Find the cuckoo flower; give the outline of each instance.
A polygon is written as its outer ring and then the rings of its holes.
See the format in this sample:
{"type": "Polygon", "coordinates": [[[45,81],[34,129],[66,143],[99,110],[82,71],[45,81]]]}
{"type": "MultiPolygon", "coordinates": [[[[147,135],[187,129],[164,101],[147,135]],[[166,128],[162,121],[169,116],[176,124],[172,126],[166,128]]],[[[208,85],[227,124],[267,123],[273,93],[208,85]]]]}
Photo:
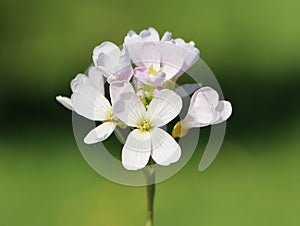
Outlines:
{"type": "MultiPolygon", "coordinates": [[[[182,68],[182,72],[184,72],[186,71],[198,61],[200,55],[200,51],[195,47],[195,43],[192,41],[191,41],[188,43],[186,43],[183,39],[179,38],[171,40],[172,43],[179,47],[179,51],[180,55],[182,55],[184,59],[184,63],[182,68]]],[[[178,73],[175,79],[179,77],[182,73],[178,73]]]]}
{"type": "Polygon", "coordinates": [[[129,81],[132,75],[133,70],[131,64],[129,56],[127,51],[124,47],[122,51],[121,51],[118,46],[111,42],[103,42],[102,44],[94,48],[93,53],[93,61],[95,66],[101,70],[109,83],[116,81],[129,81]]]}
{"type": "Polygon", "coordinates": [[[218,124],[223,122],[229,118],[232,112],[232,107],[230,101],[219,100],[219,96],[217,92],[213,89],[209,87],[203,87],[196,91],[193,95],[191,99],[190,105],[186,117],[175,125],[172,133],[173,137],[181,137],[185,135],[190,128],[201,127],[205,127],[205,126],[218,124]]]}
{"type": "Polygon", "coordinates": [[[129,82],[125,81],[120,81],[118,82],[113,82],[110,86],[110,95],[112,106],[110,103],[101,92],[94,87],[90,86],[81,86],[80,88],[76,89],[75,93],[71,97],[74,109],[78,114],[83,116],[91,120],[96,121],[101,121],[102,123],[98,126],[89,132],[84,139],[85,144],[91,144],[96,143],[102,141],[106,139],[110,136],[117,126],[121,127],[125,127],[124,123],[123,123],[115,117],[113,110],[114,105],[117,97],[123,92],[129,93],[134,92],[133,88],[129,82]]]}
{"type": "Polygon", "coordinates": [[[150,81],[154,78],[158,76],[160,83],[164,82],[171,79],[177,75],[181,73],[184,64],[184,60],[183,56],[179,52],[180,47],[175,46],[169,42],[164,42],[156,43],[152,42],[148,42],[141,45],[139,54],[140,62],[135,62],[139,67],[139,71],[134,71],[135,73],[134,75],[136,79],[140,79],[138,72],[144,70],[146,78],[150,81]]]}
{"type": "MultiPolygon", "coordinates": [[[[73,93],[74,93],[76,89],[83,85],[91,86],[98,90],[103,96],[104,94],[104,83],[102,74],[98,69],[94,67],[90,67],[88,71],[88,76],[87,76],[83,74],[79,74],[71,81],[70,86],[73,93]]],[[[73,106],[71,99],[69,97],[57,96],[56,99],[59,102],[64,106],[69,109],[72,110],[74,109],[73,106]]]]}
{"type": "MultiPolygon", "coordinates": [[[[170,41],[173,33],[166,31],[160,40],[159,34],[156,29],[155,29],[151,27],[150,28],[143,30],[138,34],[136,34],[136,32],[132,30],[129,31],[124,40],[124,43],[127,44],[137,43],[148,42],[161,42],[170,41]]],[[[130,52],[130,55],[138,55],[138,53],[132,53],[137,49],[130,49],[130,51],[132,50],[133,52],[130,52]]]]}
{"type": "Polygon", "coordinates": [[[165,73],[161,71],[163,69],[160,69],[157,71],[154,70],[152,65],[151,67],[150,65],[149,69],[142,67],[136,67],[134,70],[134,76],[136,80],[144,84],[150,85],[156,87],[162,87],[163,82],[164,83],[166,75],[165,73]]]}
{"type": "Polygon", "coordinates": [[[131,59],[137,66],[146,68],[149,72],[149,77],[163,71],[167,80],[174,78],[178,78],[179,76],[196,62],[199,58],[200,53],[198,49],[194,47],[194,42],[186,43],[181,39],[177,39],[171,40],[171,32],[166,32],[160,40],[157,32],[154,28],[150,28],[147,30],[143,30],[138,36],[135,32],[131,31],[128,33],[124,40],[124,46],[128,51],[131,59]]]}
{"type": "Polygon", "coordinates": [[[129,126],[134,128],[128,136],[122,150],[122,163],[125,168],[131,170],[135,170],[140,169],[146,166],[149,160],[150,156],[157,164],[166,166],[179,160],[181,153],[181,149],[177,142],[166,132],[159,127],[166,125],[168,123],[178,115],[182,107],[182,100],[176,93],[167,89],[163,89],[153,99],[147,107],[147,110],[137,95],[131,92],[123,92],[114,105],[113,109],[115,116],[129,126]]]}

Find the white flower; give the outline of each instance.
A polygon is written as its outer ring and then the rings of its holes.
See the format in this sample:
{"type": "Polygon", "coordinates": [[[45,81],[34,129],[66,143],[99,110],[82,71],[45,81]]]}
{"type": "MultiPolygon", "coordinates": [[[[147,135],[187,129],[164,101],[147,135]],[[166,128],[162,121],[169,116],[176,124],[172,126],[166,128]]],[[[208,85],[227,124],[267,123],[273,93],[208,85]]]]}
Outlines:
{"type": "Polygon", "coordinates": [[[115,116],[131,127],[135,128],[128,136],[122,151],[122,163],[125,168],[131,170],[135,170],[140,169],[146,166],[149,160],[150,156],[157,164],[166,166],[179,160],[181,153],[181,148],[173,138],[168,133],[158,127],[166,125],[168,123],[178,115],[182,107],[182,100],[176,93],[168,89],[164,89],[159,92],[150,103],[146,110],[140,99],[136,94],[123,92],[120,97],[116,102],[113,108],[115,116]]]}
{"type": "MultiPolygon", "coordinates": [[[[90,67],[88,71],[88,76],[87,76],[83,74],[79,74],[71,81],[70,86],[73,93],[74,93],[76,89],[83,85],[86,85],[91,86],[95,88],[103,95],[104,95],[104,83],[102,74],[98,69],[94,67],[90,67]]],[[[67,108],[71,110],[74,110],[72,102],[70,98],[69,97],[57,96],[56,99],[60,103],[67,108]]]]}
{"type": "Polygon", "coordinates": [[[213,89],[209,87],[203,87],[196,91],[193,95],[191,99],[190,105],[186,117],[175,125],[172,133],[173,137],[181,137],[185,135],[190,128],[201,127],[205,127],[205,126],[218,124],[223,122],[229,118],[232,112],[232,107],[230,101],[219,100],[219,96],[217,92],[213,89]]]}
{"type": "MultiPolygon", "coordinates": [[[[148,42],[141,45],[139,53],[139,61],[133,62],[137,65],[146,69],[148,73],[149,77],[157,75],[163,73],[165,74],[165,80],[169,80],[179,74],[182,74],[183,64],[184,66],[184,60],[183,56],[180,52],[181,48],[169,42],[160,43],[148,42]]],[[[125,46],[128,47],[130,46],[125,46]]]]}
{"type": "Polygon", "coordinates": [[[166,31],[160,40],[160,38],[158,33],[157,30],[151,27],[146,30],[142,30],[139,34],[138,36],[135,31],[131,30],[130,30],[125,38],[125,43],[130,44],[130,43],[139,42],[145,42],[150,41],[154,42],[165,41],[170,41],[172,36],[172,33],[167,31],[167,33],[166,31]]]}
{"type": "Polygon", "coordinates": [[[129,56],[125,48],[121,51],[118,46],[111,42],[103,42],[102,44],[94,48],[93,53],[93,61],[95,66],[101,70],[109,83],[116,81],[129,81],[132,75],[133,71],[130,60],[129,56]]]}
{"type": "Polygon", "coordinates": [[[159,72],[154,71],[153,67],[151,65],[149,69],[147,69],[143,67],[136,67],[134,70],[134,78],[138,81],[144,84],[150,85],[156,87],[161,87],[165,80],[165,73],[163,72],[157,71],[159,72]]]}
{"type": "Polygon", "coordinates": [[[129,82],[125,81],[120,81],[118,82],[113,82],[110,86],[110,94],[112,105],[109,102],[105,97],[99,90],[94,87],[88,85],[79,87],[73,94],[71,98],[75,112],[91,120],[96,121],[100,121],[103,123],[98,126],[90,131],[84,139],[85,144],[91,144],[99,142],[104,140],[108,138],[112,133],[117,126],[123,127],[124,125],[121,121],[116,118],[113,111],[113,107],[116,99],[122,92],[130,93],[128,92],[134,92],[133,88],[129,82]]]}
{"type": "Polygon", "coordinates": [[[124,46],[128,51],[131,59],[137,66],[146,68],[149,72],[149,76],[158,74],[160,72],[164,72],[166,75],[166,80],[177,78],[181,75],[189,68],[199,59],[200,51],[194,47],[194,42],[186,43],[181,39],[171,40],[171,32],[166,32],[160,41],[158,33],[154,28],[150,28],[147,30],[143,30],[138,36],[134,31],[130,31],[127,35],[124,40],[124,46]]]}
{"type": "MultiPolygon", "coordinates": [[[[180,47],[179,50],[184,59],[184,64],[182,68],[183,73],[184,72],[186,71],[197,62],[200,56],[200,52],[199,49],[195,48],[195,43],[192,41],[191,41],[187,43],[182,39],[180,38],[175,39],[170,41],[176,45],[176,46],[180,47]]],[[[176,77],[178,78],[181,74],[178,74],[176,77]]]]}

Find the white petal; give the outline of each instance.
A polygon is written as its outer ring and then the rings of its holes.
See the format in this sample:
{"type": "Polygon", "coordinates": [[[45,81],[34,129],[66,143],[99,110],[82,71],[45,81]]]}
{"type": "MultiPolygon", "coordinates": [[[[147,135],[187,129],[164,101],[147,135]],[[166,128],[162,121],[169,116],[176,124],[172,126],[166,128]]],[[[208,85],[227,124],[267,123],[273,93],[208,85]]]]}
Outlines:
{"type": "Polygon", "coordinates": [[[146,112],[145,106],[142,103],[140,99],[135,93],[129,92],[124,92],[119,95],[119,96],[113,106],[113,108],[114,116],[122,121],[127,125],[129,126],[136,127],[139,121],[145,116],[146,112]]]}
{"type": "MultiPolygon", "coordinates": [[[[132,76],[128,76],[125,74],[122,74],[118,75],[110,75],[107,80],[108,83],[111,84],[114,82],[127,81],[129,81],[131,77],[132,76]]],[[[131,69],[127,68],[126,71],[127,69],[129,70],[131,69]]]]}
{"type": "Polygon", "coordinates": [[[164,42],[166,43],[161,43],[162,51],[162,62],[163,70],[166,74],[166,79],[169,80],[183,70],[184,59],[180,51],[181,51],[181,48],[177,46],[170,43],[164,42]]]}
{"type": "Polygon", "coordinates": [[[110,91],[110,95],[112,106],[115,103],[117,98],[121,93],[126,92],[135,93],[134,90],[133,86],[127,81],[118,81],[111,83],[111,85],[109,87],[110,91]]]}
{"type": "Polygon", "coordinates": [[[129,56],[132,60],[137,66],[143,66],[141,65],[140,56],[140,51],[141,47],[144,42],[140,36],[132,32],[129,32],[125,38],[124,41],[124,47],[128,50],[129,56]]]}
{"type": "Polygon", "coordinates": [[[75,91],[80,85],[84,84],[88,84],[89,82],[89,80],[87,76],[83,74],[77,74],[75,78],[73,79],[72,80],[70,84],[70,85],[72,92],[76,92],[75,91]]]}
{"type": "MultiPolygon", "coordinates": [[[[116,62],[117,64],[121,53],[121,51],[118,46],[111,42],[107,42],[109,41],[105,42],[104,42],[100,45],[94,48],[93,53],[93,59],[96,63],[99,56],[99,55],[103,54],[109,57],[109,59],[112,63],[116,62]]],[[[105,65],[100,65],[103,66],[107,66],[105,65]]]]}
{"type": "Polygon", "coordinates": [[[194,47],[195,46],[195,42],[194,41],[190,41],[188,44],[194,47]]]}
{"type": "Polygon", "coordinates": [[[161,66],[160,61],[161,63],[161,55],[160,51],[159,46],[154,43],[150,42],[146,43],[141,47],[140,53],[141,63],[147,68],[148,68],[152,65],[155,71],[159,70],[161,66]]]}
{"type": "Polygon", "coordinates": [[[125,37],[129,36],[129,37],[133,35],[137,35],[135,31],[131,30],[127,33],[127,36],[125,37]]]}
{"type": "Polygon", "coordinates": [[[194,47],[195,43],[194,42],[186,43],[182,40],[182,42],[175,43],[181,48],[182,55],[184,56],[185,62],[188,67],[190,67],[199,59],[200,53],[199,49],[198,49],[194,47]]]}
{"type": "Polygon", "coordinates": [[[100,53],[98,57],[94,59],[94,65],[102,72],[105,77],[108,77],[113,73],[114,69],[114,63],[111,58],[107,55],[103,53],[100,53]]]}
{"type": "Polygon", "coordinates": [[[184,45],[185,43],[185,41],[181,38],[177,38],[171,41],[173,42],[173,43],[177,45],[184,45]]]}
{"type": "Polygon", "coordinates": [[[140,169],[146,166],[149,160],[150,155],[151,151],[151,133],[140,132],[138,129],[134,129],[129,135],[122,150],[122,163],[125,168],[129,170],[135,170],[140,169]]]}
{"type": "Polygon", "coordinates": [[[111,42],[107,41],[105,42],[104,42],[98,46],[94,48],[93,53],[94,55],[98,55],[99,53],[103,53],[107,54],[108,53],[115,54],[116,58],[118,58],[120,54],[120,50],[118,46],[111,42]]]}
{"type": "Polygon", "coordinates": [[[73,105],[71,99],[68,97],[57,96],[56,99],[58,102],[62,104],[62,105],[70,110],[73,110],[73,105]]]}
{"type": "Polygon", "coordinates": [[[97,66],[97,70],[98,68],[99,70],[104,76],[104,77],[109,78],[111,75],[112,77],[112,71],[113,71],[111,67],[108,71],[108,68],[103,66],[97,66]]]}
{"type": "Polygon", "coordinates": [[[161,39],[161,41],[170,41],[172,37],[172,33],[167,31],[167,33],[166,31],[161,39]]]}
{"type": "Polygon", "coordinates": [[[78,88],[71,98],[73,103],[74,109],[77,113],[91,120],[99,121],[106,120],[107,118],[107,113],[111,107],[110,103],[109,102],[96,88],[89,86],[83,86],[79,88],[78,88]]]}
{"type": "Polygon", "coordinates": [[[218,124],[223,122],[229,118],[232,113],[232,107],[230,102],[228,101],[219,101],[219,102],[216,108],[216,111],[219,112],[219,117],[211,123],[214,124],[218,124]]]}
{"type": "Polygon", "coordinates": [[[149,74],[149,78],[151,85],[152,85],[156,87],[162,87],[162,86],[165,81],[166,74],[163,72],[158,73],[156,76],[150,75],[149,74]]]}
{"type": "Polygon", "coordinates": [[[95,143],[100,142],[106,139],[111,135],[114,130],[116,126],[116,124],[112,122],[105,122],[93,129],[88,133],[84,139],[84,142],[87,144],[93,144],[95,143]]]}
{"type": "Polygon", "coordinates": [[[182,106],[182,100],[180,96],[173,91],[172,91],[168,89],[164,89],[159,92],[158,93],[151,102],[148,108],[147,115],[148,118],[153,122],[156,127],[160,127],[167,124],[169,122],[177,116],[181,110],[182,106]]]}
{"type": "Polygon", "coordinates": [[[179,160],[181,155],[181,149],[177,142],[175,141],[173,137],[163,130],[159,128],[154,128],[152,134],[152,151],[151,155],[153,159],[157,164],[161,165],[166,166],[179,160]]]}
{"type": "Polygon", "coordinates": [[[96,87],[103,96],[104,94],[104,81],[102,73],[95,67],[90,67],[88,71],[88,76],[90,81],[92,85],[96,87]]]}
{"type": "Polygon", "coordinates": [[[219,96],[217,92],[217,91],[210,87],[203,87],[199,89],[201,90],[201,92],[207,100],[212,107],[212,108],[216,108],[218,103],[219,103],[219,96]]]}
{"type": "Polygon", "coordinates": [[[185,120],[187,123],[189,120],[190,126],[195,127],[199,127],[203,125],[204,124],[210,124],[213,120],[214,119],[216,114],[215,109],[219,101],[219,96],[217,92],[211,88],[209,87],[203,87],[198,90],[193,94],[186,119],[185,120]]]}
{"type": "Polygon", "coordinates": [[[144,30],[139,33],[141,34],[139,34],[141,38],[145,41],[159,41],[159,35],[155,28],[150,27],[148,30],[144,30]]]}
{"type": "MultiPolygon", "coordinates": [[[[133,69],[130,60],[128,50],[125,48],[123,48],[118,62],[119,62],[115,69],[114,70],[114,76],[119,80],[117,81],[122,81],[126,80],[129,81],[133,73],[133,69]]],[[[109,82],[111,82],[110,80],[109,82]]]]}
{"type": "Polygon", "coordinates": [[[199,58],[200,54],[200,52],[197,48],[193,47],[195,46],[195,43],[192,41],[188,43],[186,43],[183,39],[179,38],[171,41],[180,48],[180,51],[182,56],[184,60],[184,65],[183,70],[184,72],[188,70],[199,58]]]}
{"type": "MultiPolygon", "coordinates": [[[[187,71],[191,66],[197,62],[200,56],[200,52],[197,48],[193,47],[185,48],[183,51],[184,56],[185,55],[184,59],[185,63],[185,67],[184,70],[187,71]]],[[[190,44],[189,46],[191,46],[190,44]]]]}

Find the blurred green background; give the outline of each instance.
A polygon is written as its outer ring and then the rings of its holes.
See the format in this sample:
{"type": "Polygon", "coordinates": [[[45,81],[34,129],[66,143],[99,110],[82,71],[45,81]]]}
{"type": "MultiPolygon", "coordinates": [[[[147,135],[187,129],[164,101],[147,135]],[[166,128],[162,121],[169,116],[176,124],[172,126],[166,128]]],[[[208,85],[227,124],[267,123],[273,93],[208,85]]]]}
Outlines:
{"type": "Polygon", "coordinates": [[[294,0],[280,1],[263,0],[241,1],[236,0],[222,1],[195,0],[161,1],[126,1],[116,0],[104,1],[88,0],[84,1],[72,0],[0,0],[0,19],[1,34],[0,64],[1,68],[0,111],[1,134],[0,139],[0,226],[28,226],[140,226],[145,224],[146,190],[142,187],[127,187],[110,182],[98,175],[86,164],[77,148],[72,132],[71,113],[55,102],[55,96],[59,94],[70,94],[69,81],[79,72],[83,72],[91,64],[91,54],[94,47],[107,39],[121,45],[126,33],[131,29],[139,31],[153,25],[161,34],[167,30],[172,31],[174,37],[182,37],[186,40],[194,40],[201,51],[201,56],[214,72],[222,86],[225,98],[233,102],[234,114],[229,121],[225,141],[219,155],[211,167],[203,173],[198,172],[198,165],[203,151],[200,147],[188,165],[168,181],[158,184],[155,203],[155,225],[224,226],[295,226],[300,225],[299,213],[300,207],[300,144],[299,140],[300,124],[299,118],[300,70],[299,60],[300,56],[299,1],[294,0]]]}

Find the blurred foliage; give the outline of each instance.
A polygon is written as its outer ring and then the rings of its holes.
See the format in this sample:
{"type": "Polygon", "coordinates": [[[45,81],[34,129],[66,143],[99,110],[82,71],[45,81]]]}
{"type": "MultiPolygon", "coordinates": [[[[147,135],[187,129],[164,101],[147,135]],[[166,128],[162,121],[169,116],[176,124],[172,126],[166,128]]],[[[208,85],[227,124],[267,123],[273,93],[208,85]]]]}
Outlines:
{"type": "MultiPolygon", "coordinates": [[[[235,0],[225,1],[176,1],[176,4],[169,1],[133,1],[129,3],[124,1],[98,1],[92,0],[84,1],[30,0],[24,1],[12,0],[1,0],[1,67],[5,78],[1,81],[9,85],[0,92],[6,92],[16,85],[21,84],[33,92],[38,91],[49,95],[64,87],[67,83],[76,73],[84,71],[91,62],[92,48],[104,41],[108,40],[121,44],[126,33],[131,29],[138,31],[152,25],[161,32],[168,30],[173,32],[174,37],[182,37],[188,40],[194,40],[201,51],[203,59],[214,69],[221,80],[238,77],[244,77],[243,72],[250,72],[252,78],[267,80],[276,77],[282,78],[284,72],[298,66],[300,31],[297,26],[300,19],[298,11],[299,2],[295,0],[289,0],[285,2],[267,0],[263,1],[241,1],[235,0]],[[228,73],[236,71],[241,73],[228,73]]],[[[284,78],[297,77],[292,73],[284,73],[284,78]]]]}
{"type": "Polygon", "coordinates": [[[94,47],[104,41],[112,41],[120,45],[129,29],[139,31],[150,26],[157,28],[161,34],[167,30],[172,32],[173,36],[195,41],[201,52],[201,56],[214,72],[222,87],[226,99],[232,101],[234,109],[233,117],[229,121],[225,143],[216,161],[206,172],[198,173],[197,168],[203,149],[198,151],[187,166],[177,175],[168,181],[158,185],[155,207],[155,218],[157,225],[251,226],[255,225],[292,226],[300,224],[298,217],[300,191],[299,144],[298,138],[300,129],[299,119],[300,67],[298,62],[300,57],[299,1],[294,0],[280,1],[263,0],[243,1],[234,0],[224,1],[193,0],[163,1],[130,1],[112,0],[108,1],[48,0],[0,0],[0,64],[1,68],[0,111],[1,134],[0,143],[0,225],[7,226],[25,225],[36,226],[70,225],[74,226],[115,225],[143,225],[145,218],[145,189],[128,187],[114,184],[93,173],[81,157],[72,137],[71,114],[54,101],[57,94],[70,95],[69,82],[77,73],[84,72],[91,63],[91,54],[94,47]]]}

